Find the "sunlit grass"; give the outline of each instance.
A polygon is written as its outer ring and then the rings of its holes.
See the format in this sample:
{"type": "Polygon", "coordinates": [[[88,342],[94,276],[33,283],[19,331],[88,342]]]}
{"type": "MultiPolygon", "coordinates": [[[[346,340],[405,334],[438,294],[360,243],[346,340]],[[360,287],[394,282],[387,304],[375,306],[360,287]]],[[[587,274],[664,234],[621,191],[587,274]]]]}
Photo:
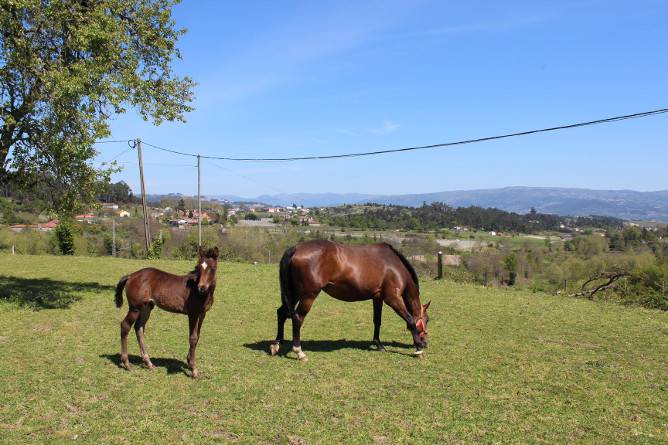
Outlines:
{"type": "Polygon", "coordinates": [[[0,443],[84,442],[89,443],[177,442],[306,443],[494,443],[635,442],[658,443],[668,441],[668,316],[661,312],[567,298],[423,280],[423,300],[432,300],[429,348],[424,361],[411,357],[410,337],[403,322],[386,306],[381,336],[390,353],[378,353],[371,349],[372,303],[342,303],[321,294],[301,331],[309,362],[298,362],[292,353],[272,358],[264,352],[275,333],[275,310],[279,300],[276,265],[220,264],[215,304],[205,320],[198,352],[198,366],[203,377],[193,382],[183,371],[188,339],[186,317],[155,310],[147,327],[147,343],[157,369],[152,372],[139,366],[137,343],[131,333],[130,348],[136,367],[131,373],[118,368],[119,322],[128,306],[118,311],[113,304],[113,287],[121,275],[149,264],[177,273],[187,272],[193,264],[179,261],[136,261],[105,258],[0,256],[0,351],[0,443]],[[39,284],[51,307],[30,298],[39,284]]]}

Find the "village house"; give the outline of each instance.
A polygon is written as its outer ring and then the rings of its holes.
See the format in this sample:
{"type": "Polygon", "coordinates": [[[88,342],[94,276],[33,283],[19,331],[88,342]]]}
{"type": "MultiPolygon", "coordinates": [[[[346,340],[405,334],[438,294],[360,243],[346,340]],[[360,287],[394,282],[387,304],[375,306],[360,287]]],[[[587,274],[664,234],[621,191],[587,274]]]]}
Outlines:
{"type": "Polygon", "coordinates": [[[8,228],[15,232],[20,232],[26,229],[35,230],[44,232],[46,231],[50,231],[57,227],[59,223],[59,220],[55,219],[46,223],[36,224],[32,225],[22,224],[13,225],[8,228]]]}
{"type": "Polygon", "coordinates": [[[75,215],[74,219],[79,222],[93,223],[95,220],[95,215],[91,213],[87,213],[85,214],[75,215]]]}

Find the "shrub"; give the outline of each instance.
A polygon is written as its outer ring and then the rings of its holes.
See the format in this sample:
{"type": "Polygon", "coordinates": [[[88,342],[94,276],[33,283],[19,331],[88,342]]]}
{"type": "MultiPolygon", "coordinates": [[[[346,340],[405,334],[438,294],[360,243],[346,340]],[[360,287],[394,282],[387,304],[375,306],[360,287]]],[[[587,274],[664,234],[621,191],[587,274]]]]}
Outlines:
{"type": "Polygon", "coordinates": [[[56,238],[58,247],[60,252],[64,255],[74,255],[74,238],[72,228],[69,222],[62,221],[56,228],[54,233],[56,238]]]}

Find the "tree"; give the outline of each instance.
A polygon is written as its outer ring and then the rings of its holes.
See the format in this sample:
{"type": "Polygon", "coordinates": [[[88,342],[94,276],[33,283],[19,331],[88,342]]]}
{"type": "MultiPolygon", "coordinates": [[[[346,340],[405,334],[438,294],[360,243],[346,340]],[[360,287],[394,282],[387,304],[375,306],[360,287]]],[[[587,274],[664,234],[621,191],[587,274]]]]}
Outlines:
{"type": "Polygon", "coordinates": [[[58,247],[60,251],[63,255],[74,255],[74,238],[71,225],[67,222],[63,221],[58,224],[55,230],[55,235],[57,242],[58,247]]]}
{"type": "Polygon", "coordinates": [[[121,181],[116,183],[109,183],[104,186],[103,190],[98,198],[99,199],[105,202],[120,203],[130,203],[134,202],[134,196],[131,189],[124,181],[121,181]]]}
{"type": "Polygon", "coordinates": [[[112,173],[118,169],[115,164],[98,169],[91,162],[97,153],[93,145],[96,140],[110,136],[109,120],[112,115],[124,113],[127,107],[135,108],[146,121],[150,119],[157,125],[163,121],[184,120],[184,113],[190,111],[193,83],[190,78],[175,76],[171,66],[173,59],[181,57],[175,43],[185,30],[175,28],[171,10],[178,0],[13,0],[0,1],[0,183],[9,183],[29,190],[45,182],[51,192],[50,200],[53,207],[63,213],[71,213],[93,202],[112,173]]]}
{"type": "Polygon", "coordinates": [[[507,256],[504,260],[504,265],[505,269],[509,272],[509,280],[508,284],[512,286],[515,284],[519,267],[519,259],[515,253],[511,253],[511,254],[507,256]]]}

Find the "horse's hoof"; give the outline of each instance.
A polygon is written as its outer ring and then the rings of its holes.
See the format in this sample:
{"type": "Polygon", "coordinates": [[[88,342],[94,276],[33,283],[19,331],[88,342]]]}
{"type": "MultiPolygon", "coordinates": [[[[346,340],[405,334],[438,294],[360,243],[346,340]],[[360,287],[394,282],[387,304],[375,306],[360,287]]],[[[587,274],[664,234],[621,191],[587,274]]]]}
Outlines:
{"type": "Polygon", "coordinates": [[[131,367],[130,363],[125,363],[121,364],[121,366],[122,368],[128,371],[131,371],[132,369],[132,365],[131,367]]]}
{"type": "Polygon", "coordinates": [[[424,350],[419,350],[414,352],[414,356],[419,359],[425,358],[424,357],[424,350]]]}
{"type": "Polygon", "coordinates": [[[151,363],[150,363],[146,365],[147,369],[151,371],[155,369],[156,367],[151,363]]]}
{"type": "Polygon", "coordinates": [[[307,362],[308,360],[308,358],[305,353],[304,355],[303,353],[300,355],[298,355],[298,360],[301,362],[307,362]]]}
{"type": "Polygon", "coordinates": [[[270,346],[270,352],[271,356],[274,356],[278,354],[280,349],[280,344],[278,343],[272,343],[270,346]]]}
{"type": "Polygon", "coordinates": [[[192,370],[192,374],[191,375],[192,379],[197,379],[199,375],[199,372],[196,370],[192,370]]]}

